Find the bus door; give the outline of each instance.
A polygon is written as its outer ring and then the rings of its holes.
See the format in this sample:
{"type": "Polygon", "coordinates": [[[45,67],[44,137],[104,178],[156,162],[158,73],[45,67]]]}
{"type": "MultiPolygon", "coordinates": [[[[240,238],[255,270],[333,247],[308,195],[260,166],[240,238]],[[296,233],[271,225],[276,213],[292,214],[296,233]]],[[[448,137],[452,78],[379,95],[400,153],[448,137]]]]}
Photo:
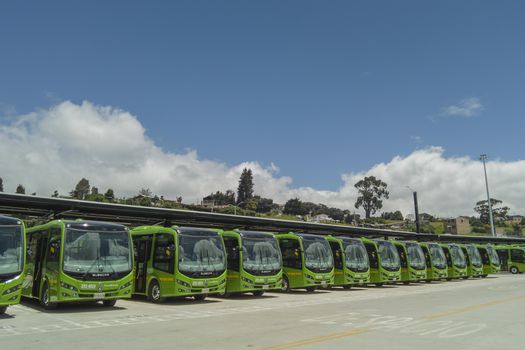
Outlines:
{"type": "Polygon", "coordinates": [[[490,266],[490,261],[487,250],[486,248],[480,247],[481,248],[477,248],[479,253],[480,253],[482,260],[482,264],[490,266]]]}
{"type": "Polygon", "coordinates": [[[398,252],[398,254],[400,258],[400,264],[402,269],[407,269],[408,267],[408,258],[404,247],[396,244],[395,246],[398,252]]]}
{"type": "Polygon", "coordinates": [[[508,249],[497,249],[497,254],[498,254],[501,266],[501,270],[504,271],[508,271],[508,267],[509,251],[508,249]]]}
{"type": "Polygon", "coordinates": [[[371,243],[365,242],[365,245],[367,252],[371,269],[379,269],[379,263],[377,250],[375,245],[371,243]]]}
{"type": "Polygon", "coordinates": [[[332,253],[334,261],[334,268],[340,270],[344,269],[343,268],[343,261],[342,250],[339,242],[331,241],[329,241],[329,243],[332,253]]]}
{"type": "Polygon", "coordinates": [[[135,268],[136,272],[135,281],[135,292],[140,293],[146,293],[147,275],[147,266],[150,258],[151,252],[152,235],[148,235],[146,236],[140,236],[135,239],[134,240],[135,268]]]}
{"type": "Polygon", "coordinates": [[[36,251],[31,253],[35,255],[35,262],[34,266],[33,279],[32,296],[38,298],[40,297],[40,286],[42,279],[44,264],[45,260],[46,252],[48,248],[48,236],[47,232],[35,233],[33,239],[36,239],[36,251]]]}
{"type": "MultiPolygon", "coordinates": [[[[239,242],[237,238],[233,237],[223,236],[223,239],[225,246],[227,258],[227,269],[239,272],[240,270],[240,265],[239,242]]],[[[248,254],[248,250],[243,250],[243,254],[248,254]]]]}
{"type": "Polygon", "coordinates": [[[468,251],[465,247],[461,247],[462,250],[465,256],[466,260],[466,266],[470,268],[471,264],[470,266],[470,257],[468,251]]]}
{"type": "MultiPolygon", "coordinates": [[[[427,269],[431,269],[432,267],[432,263],[430,254],[429,250],[427,246],[421,245],[421,247],[424,253],[425,259],[425,261],[427,269]]],[[[428,272],[430,272],[429,270],[428,272]]]]}

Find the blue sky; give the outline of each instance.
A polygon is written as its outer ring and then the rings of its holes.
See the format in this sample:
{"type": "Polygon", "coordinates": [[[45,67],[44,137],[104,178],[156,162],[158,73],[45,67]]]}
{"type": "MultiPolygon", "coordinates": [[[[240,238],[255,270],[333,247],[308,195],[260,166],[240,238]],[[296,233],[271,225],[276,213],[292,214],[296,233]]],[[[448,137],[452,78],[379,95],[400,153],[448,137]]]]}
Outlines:
{"type": "Polygon", "coordinates": [[[334,190],[342,185],[341,174],[364,171],[375,165],[429,146],[443,146],[446,157],[465,156],[477,158],[480,153],[488,153],[494,159],[513,161],[523,158],[525,55],[525,3],[518,1],[247,1],[108,2],[104,1],[5,1],[0,4],[0,111],[3,119],[45,108],[66,100],[118,107],[137,116],[151,138],[167,152],[183,152],[187,149],[197,150],[201,158],[233,165],[246,161],[257,161],[267,166],[273,162],[280,168],[279,174],[292,177],[294,185],[334,190]]]}

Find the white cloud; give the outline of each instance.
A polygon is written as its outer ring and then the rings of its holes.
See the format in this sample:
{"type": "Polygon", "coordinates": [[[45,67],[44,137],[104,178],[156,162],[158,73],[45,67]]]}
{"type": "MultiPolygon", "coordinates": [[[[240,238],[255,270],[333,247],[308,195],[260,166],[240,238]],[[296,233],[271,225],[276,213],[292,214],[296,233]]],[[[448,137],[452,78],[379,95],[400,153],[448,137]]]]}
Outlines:
{"type": "MultiPolygon", "coordinates": [[[[325,191],[308,187],[294,188],[290,177],[279,175],[278,165],[272,164],[267,168],[255,161],[248,161],[231,167],[219,162],[201,159],[194,150],[179,154],[162,150],[147,136],[146,131],[137,118],[128,112],[115,108],[98,106],[86,101],[79,105],[66,101],[51,108],[12,118],[0,125],[0,175],[3,179],[6,192],[13,192],[19,182],[24,184],[28,192],[36,192],[40,195],[49,195],[56,189],[63,194],[68,193],[83,176],[103,192],[110,186],[118,196],[135,195],[141,187],[147,187],[157,194],[170,198],[182,196],[186,203],[198,202],[204,196],[217,190],[236,189],[240,173],[245,166],[251,168],[254,174],[255,192],[281,203],[293,197],[352,210],[357,194],[353,184],[365,176],[373,175],[388,183],[391,198],[385,201],[384,210],[400,210],[406,214],[412,212],[412,196],[408,186],[418,191],[420,211],[442,216],[471,214],[476,201],[484,198],[484,181],[481,164],[478,160],[465,157],[445,158],[443,148],[434,147],[417,150],[405,157],[398,156],[386,163],[380,163],[365,171],[342,175],[342,186],[336,191],[325,191]]],[[[525,161],[508,162],[490,161],[487,167],[493,197],[504,200],[513,212],[525,214],[525,161]]]]}
{"type": "Polygon", "coordinates": [[[443,111],[443,115],[447,116],[451,116],[470,117],[478,115],[484,108],[479,98],[473,97],[469,97],[471,98],[462,99],[458,104],[445,107],[443,111]]]}

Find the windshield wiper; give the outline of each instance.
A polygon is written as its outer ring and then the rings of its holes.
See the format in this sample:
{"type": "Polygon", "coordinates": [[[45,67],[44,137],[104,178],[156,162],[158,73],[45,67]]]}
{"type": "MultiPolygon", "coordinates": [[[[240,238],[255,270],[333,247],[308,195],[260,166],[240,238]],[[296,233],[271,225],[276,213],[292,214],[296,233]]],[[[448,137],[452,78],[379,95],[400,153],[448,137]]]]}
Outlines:
{"type": "Polygon", "coordinates": [[[100,262],[100,247],[98,247],[97,250],[97,256],[96,260],[94,260],[90,267],[89,267],[81,278],[82,280],[86,280],[86,278],[88,274],[96,263],[100,262]]]}

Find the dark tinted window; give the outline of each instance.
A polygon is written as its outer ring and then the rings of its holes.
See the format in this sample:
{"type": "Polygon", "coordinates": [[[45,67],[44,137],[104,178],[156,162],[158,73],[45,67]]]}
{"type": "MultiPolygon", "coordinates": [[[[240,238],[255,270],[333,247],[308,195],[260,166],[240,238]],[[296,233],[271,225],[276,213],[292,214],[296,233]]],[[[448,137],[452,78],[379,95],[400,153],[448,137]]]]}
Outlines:
{"type": "Polygon", "coordinates": [[[404,247],[397,245],[395,245],[396,248],[398,252],[400,259],[400,263],[402,268],[406,268],[408,267],[407,258],[404,247]]]}
{"type": "Polygon", "coordinates": [[[377,269],[379,265],[378,262],[378,255],[377,250],[375,244],[371,243],[364,243],[366,248],[370,264],[370,268],[374,268],[377,269]]]}
{"type": "Polygon", "coordinates": [[[301,257],[300,244],[298,239],[279,239],[279,244],[281,251],[283,262],[283,267],[288,267],[300,269],[302,268],[302,262],[301,257]]]}
{"type": "Polygon", "coordinates": [[[512,249],[511,252],[511,260],[514,262],[521,262],[525,263],[525,251],[521,249],[512,249]]]}
{"type": "Polygon", "coordinates": [[[238,239],[233,237],[228,237],[224,236],[223,238],[226,250],[227,260],[227,268],[231,270],[239,271],[239,248],[238,239]]]}
{"type": "Polygon", "coordinates": [[[334,267],[337,269],[342,269],[343,267],[343,259],[340,244],[337,242],[331,241],[329,242],[332,253],[334,260],[334,267]]]}
{"type": "Polygon", "coordinates": [[[173,235],[169,234],[156,234],[154,254],[153,267],[159,270],[166,272],[173,273],[174,271],[174,242],[173,235]]]}

